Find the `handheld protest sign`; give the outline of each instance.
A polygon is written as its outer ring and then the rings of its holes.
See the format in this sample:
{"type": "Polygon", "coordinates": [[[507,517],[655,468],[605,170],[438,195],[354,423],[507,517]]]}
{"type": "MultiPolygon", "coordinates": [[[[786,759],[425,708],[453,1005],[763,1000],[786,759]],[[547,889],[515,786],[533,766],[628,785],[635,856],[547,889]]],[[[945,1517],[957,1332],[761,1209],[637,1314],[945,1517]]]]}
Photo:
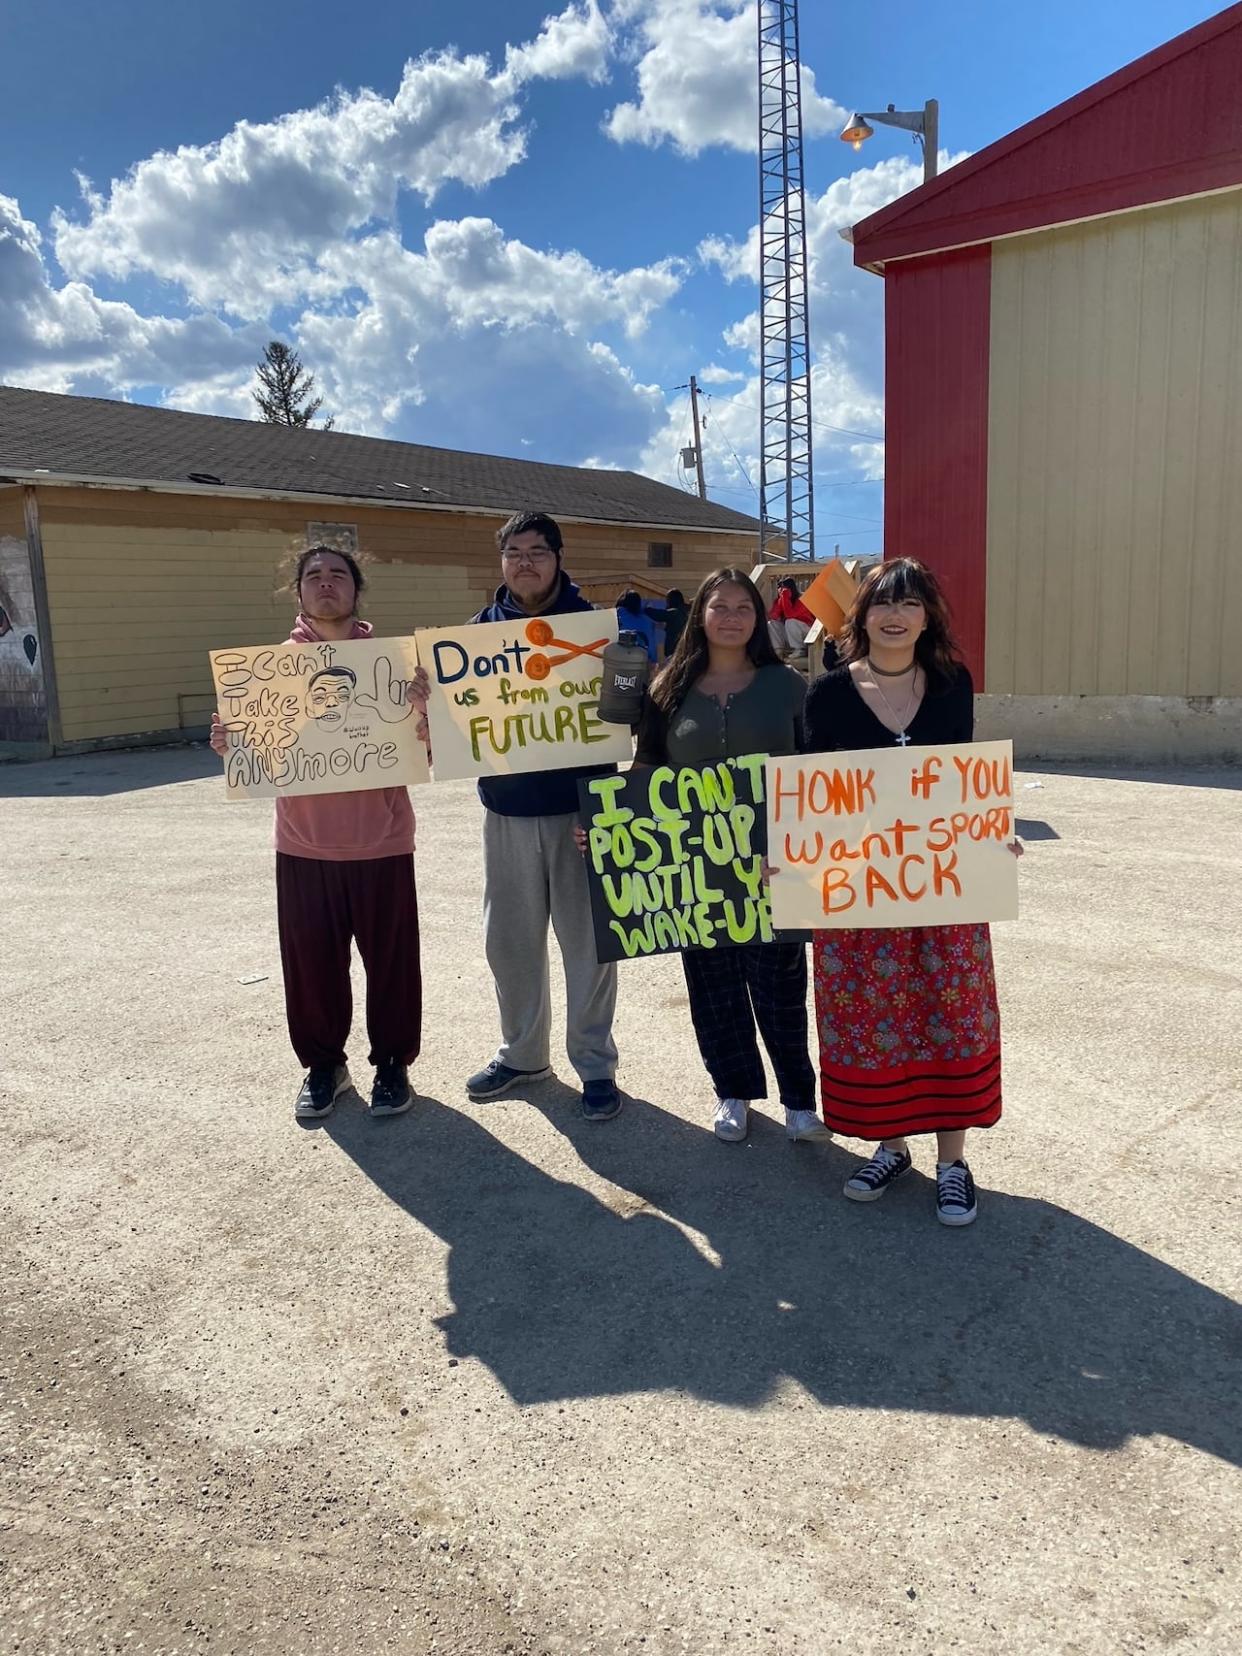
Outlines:
{"type": "Polygon", "coordinates": [[[770,759],[767,764],[768,862],[779,871],[772,879],[772,923],[780,928],[859,929],[977,923],[1018,917],[1017,861],[1008,848],[1014,836],[1012,743],[1004,741],[927,747],[904,747],[770,759]]]}
{"type": "Polygon", "coordinates": [[[555,770],[630,760],[633,746],[628,728],[603,724],[598,717],[603,649],[618,637],[616,611],[589,611],[420,631],[415,635],[419,659],[432,682],[428,710],[436,780],[445,780],[555,770]]]}
{"type": "Polygon", "coordinates": [[[344,793],[426,782],[429,778],[425,743],[416,735],[418,717],[405,694],[417,666],[413,638],[335,641],[210,651],[219,715],[226,732],[225,777],[229,799],[344,793]]]}
{"type": "Polygon", "coordinates": [[[578,786],[582,818],[588,836],[586,863],[598,962],[686,950],[767,942],[773,937],[767,890],[763,882],[764,756],[750,756],[721,761],[706,767],[660,767],[581,781],[578,786]]]}

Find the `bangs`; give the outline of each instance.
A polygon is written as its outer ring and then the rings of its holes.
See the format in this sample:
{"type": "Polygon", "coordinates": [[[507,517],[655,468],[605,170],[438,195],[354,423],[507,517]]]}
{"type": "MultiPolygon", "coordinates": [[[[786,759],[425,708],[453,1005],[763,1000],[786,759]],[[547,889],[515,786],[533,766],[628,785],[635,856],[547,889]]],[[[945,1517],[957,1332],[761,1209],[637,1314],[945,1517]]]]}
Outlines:
{"type": "Polygon", "coordinates": [[[883,564],[868,597],[868,603],[894,604],[910,599],[916,599],[928,607],[933,599],[931,588],[921,568],[911,560],[902,558],[883,564]]]}

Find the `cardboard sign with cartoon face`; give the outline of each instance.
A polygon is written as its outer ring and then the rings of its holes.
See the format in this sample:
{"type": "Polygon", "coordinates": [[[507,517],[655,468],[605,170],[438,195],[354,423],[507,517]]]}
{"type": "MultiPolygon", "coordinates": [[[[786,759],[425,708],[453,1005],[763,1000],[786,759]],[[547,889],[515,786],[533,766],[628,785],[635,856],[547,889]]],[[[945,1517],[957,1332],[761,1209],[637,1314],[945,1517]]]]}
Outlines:
{"type": "Polygon", "coordinates": [[[416,733],[418,718],[405,693],[417,665],[413,639],[373,639],[214,651],[210,657],[220,716],[228,736],[224,775],[230,799],[352,792],[428,781],[426,747],[416,733]]]}

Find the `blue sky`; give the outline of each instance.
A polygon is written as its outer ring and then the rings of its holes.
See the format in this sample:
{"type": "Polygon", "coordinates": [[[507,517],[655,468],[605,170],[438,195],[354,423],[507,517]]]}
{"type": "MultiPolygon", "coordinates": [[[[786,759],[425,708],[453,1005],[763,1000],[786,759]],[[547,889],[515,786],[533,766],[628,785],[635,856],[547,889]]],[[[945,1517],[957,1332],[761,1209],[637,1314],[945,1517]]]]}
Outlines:
{"type": "MultiPolygon", "coordinates": [[[[252,367],[266,339],[280,335],[299,346],[340,426],[417,441],[568,463],[631,466],[675,482],[689,419],[682,384],[696,372],[710,394],[705,450],[711,495],[752,511],[757,439],[752,232],[756,217],[752,13],[741,0],[474,0],[468,4],[218,0],[211,8],[171,6],[164,0],[44,0],[5,18],[6,95],[0,106],[0,381],[250,417],[252,367]]],[[[808,130],[806,164],[812,249],[818,539],[856,552],[878,548],[883,466],[881,282],[853,270],[837,230],[917,183],[919,160],[907,137],[883,130],[858,155],[837,140],[841,111],[941,99],[941,149],[954,157],[981,147],[1218,9],[1182,0],[1049,0],[1036,11],[983,2],[849,7],[804,0],[801,20],[808,130]]]]}

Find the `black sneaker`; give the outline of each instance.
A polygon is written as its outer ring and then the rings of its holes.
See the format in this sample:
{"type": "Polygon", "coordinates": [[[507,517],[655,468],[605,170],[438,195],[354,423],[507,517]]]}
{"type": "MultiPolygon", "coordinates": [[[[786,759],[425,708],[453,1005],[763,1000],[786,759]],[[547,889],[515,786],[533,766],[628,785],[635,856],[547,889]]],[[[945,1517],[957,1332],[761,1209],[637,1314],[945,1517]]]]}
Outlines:
{"type": "Polygon", "coordinates": [[[309,1071],[295,1102],[295,1117],[299,1119],[319,1119],[329,1114],[338,1098],[352,1089],[352,1081],[347,1066],[315,1065],[309,1071]]]}
{"type": "Polygon", "coordinates": [[[465,1089],[469,1098],[476,1101],[483,1101],[501,1096],[520,1084],[548,1078],[552,1072],[550,1066],[528,1071],[511,1068],[497,1059],[468,1079],[465,1089]]]}
{"type": "Polygon", "coordinates": [[[611,1079],[601,1078],[584,1082],[581,1103],[581,1113],[585,1120],[597,1122],[607,1121],[616,1116],[622,1108],[622,1099],[619,1090],[611,1079]]]}
{"type": "Polygon", "coordinates": [[[973,1223],[977,1216],[977,1202],[973,1177],[966,1163],[960,1159],[948,1164],[937,1163],[937,1218],[943,1225],[964,1226],[973,1223]]]}
{"type": "Polygon", "coordinates": [[[394,1059],[381,1061],[377,1067],[371,1095],[370,1112],[372,1116],[396,1116],[408,1110],[413,1102],[413,1095],[409,1085],[406,1065],[394,1059]]]}
{"type": "Polygon", "coordinates": [[[912,1169],[912,1158],[908,1151],[897,1153],[881,1144],[869,1160],[856,1169],[843,1186],[843,1195],[852,1200],[862,1202],[878,1200],[894,1182],[912,1169]]]}

